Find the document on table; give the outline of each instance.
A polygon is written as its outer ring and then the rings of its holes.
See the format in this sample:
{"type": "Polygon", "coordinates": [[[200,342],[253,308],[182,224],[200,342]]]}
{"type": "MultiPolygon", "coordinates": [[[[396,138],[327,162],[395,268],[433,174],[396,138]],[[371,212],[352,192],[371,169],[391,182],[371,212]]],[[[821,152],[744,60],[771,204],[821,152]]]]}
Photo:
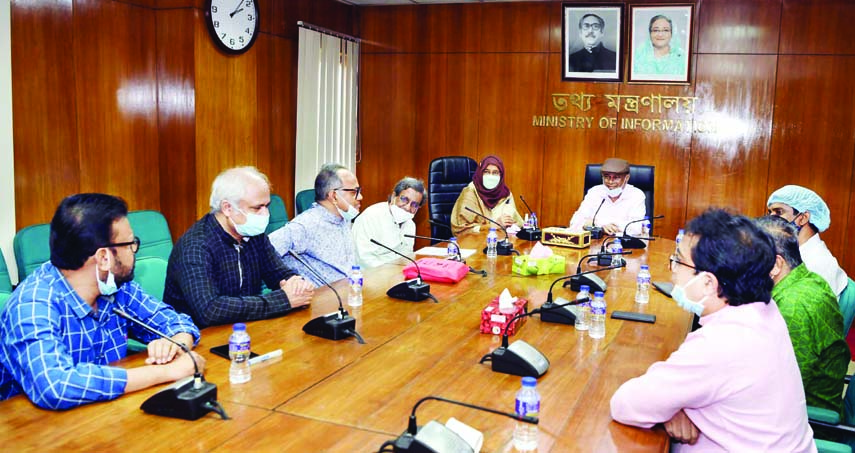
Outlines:
{"type": "MultiPolygon", "coordinates": [[[[443,247],[425,247],[414,252],[417,255],[430,256],[445,257],[447,253],[447,248],[443,247]]],[[[474,254],[476,251],[475,249],[471,249],[461,248],[460,251],[463,259],[466,259],[474,254]]]]}

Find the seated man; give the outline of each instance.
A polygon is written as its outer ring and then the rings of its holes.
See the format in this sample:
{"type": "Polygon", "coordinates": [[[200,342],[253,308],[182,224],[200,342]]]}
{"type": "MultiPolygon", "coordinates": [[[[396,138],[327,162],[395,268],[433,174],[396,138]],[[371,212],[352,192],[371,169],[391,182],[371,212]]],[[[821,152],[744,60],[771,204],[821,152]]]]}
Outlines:
{"type": "Polygon", "coordinates": [[[325,284],[313,272],[303,269],[303,264],[289,254],[289,251],[297,254],[329,283],[347,277],[356,261],[356,255],[351,230],[351,221],[358,215],[362,197],[358,181],[355,175],[345,167],[337,164],[325,164],[315,178],[314,186],[316,203],[281,228],[270,235],[270,240],[279,256],[290,268],[301,269],[301,273],[318,286],[325,284]]]}
{"type": "MultiPolygon", "coordinates": [[[[576,231],[600,226],[606,234],[617,235],[623,232],[629,222],[642,219],[645,215],[645,195],[641,190],[629,184],[629,164],[626,160],[615,158],[609,158],[602,164],[601,171],[604,183],[590,188],[579,208],[573,215],[570,221],[569,227],[576,231]]],[[[626,234],[638,236],[642,233],[642,221],[631,224],[626,234]]]]}
{"type": "Polygon", "coordinates": [[[65,198],[58,207],[50,226],[50,259],[21,283],[13,293],[0,317],[0,401],[23,392],[37,406],[49,409],[67,409],[91,402],[112,400],[125,393],[194,375],[194,358],[201,372],[205,368],[205,359],[193,352],[186,354],[174,344],[149,332],[114,313],[115,309],[123,311],[191,348],[201,335],[188,316],[176,313],[171,307],[150,297],[132,280],[136,253],[140,245],[127,218],[127,205],[122,199],[102,194],[79,194],[65,198]],[[127,369],[107,365],[126,356],[128,331],[149,344],[146,366],[127,369]]]}
{"type": "Polygon", "coordinates": [[[645,374],[622,384],[611,399],[611,415],[617,422],[645,428],[664,422],[667,433],[676,441],[688,444],[675,446],[677,451],[775,451],[798,452],[815,451],[812,431],[808,423],[804,392],[795,355],[786,325],[776,305],[769,302],[773,283],[770,274],[775,263],[774,241],[750,220],[742,216],[734,216],[720,210],[709,210],[690,222],[670,264],[674,286],[672,296],[679,306],[699,316],[702,327],[688,334],[684,342],[666,361],[654,363],[645,374]]]}
{"type": "Polygon", "coordinates": [[[414,239],[404,237],[404,235],[415,235],[416,227],[412,219],[418,210],[426,201],[424,184],[421,180],[409,177],[405,177],[396,184],[387,202],[380,202],[370,206],[358,216],[353,225],[353,234],[358,261],[362,268],[369,268],[403,259],[397,255],[371,242],[371,238],[397,251],[412,258],[413,254],[414,239]]]}
{"type": "Polygon", "coordinates": [[[312,298],[314,286],[284,266],[264,233],[269,219],[270,192],[268,178],[253,167],[238,167],[223,171],[214,179],[210,201],[211,211],[194,224],[177,242],[170,256],[163,299],[179,311],[190,314],[200,327],[255,320],[283,315],[291,310],[308,304],[312,298]],[[262,280],[272,291],[262,295],[262,280]]]}
{"type": "Polygon", "coordinates": [[[825,231],[830,225],[830,212],[827,205],[820,196],[810,189],[794,185],[788,185],[782,187],[771,194],[767,202],[768,213],[781,217],[794,224],[798,231],[798,239],[801,257],[807,268],[823,277],[828,283],[832,290],[838,298],[848,284],[848,277],[820,237],[819,233],[825,231]]]}
{"type": "Polygon", "coordinates": [[[850,352],[843,335],[843,320],[836,297],[823,278],[807,269],[800,256],[796,228],[777,215],[756,219],[757,224],[774,239],[777,257],[771,275],[775,283],[771,297],[776,303],[787,325],[800,370],[808,405],[832,410],[842,414],[843,406],[842,397],[845,375],[850,361],[850,352]]]}

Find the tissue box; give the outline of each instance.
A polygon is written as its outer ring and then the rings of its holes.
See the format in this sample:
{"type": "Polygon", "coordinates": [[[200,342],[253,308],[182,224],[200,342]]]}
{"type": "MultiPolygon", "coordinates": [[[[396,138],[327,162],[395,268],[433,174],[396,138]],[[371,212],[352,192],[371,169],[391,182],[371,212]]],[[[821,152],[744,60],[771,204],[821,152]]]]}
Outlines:
{"type": "MultiPolygon", "coordinates": [[[[497,295],[485,308],[482,312],[480,328],[481,333],[488,334],[501,335],[504,328],[508,320],[520,314],[527,312],[528,300],[519,298],[514,302],[515,310],[512,314],[504,314],[499,311],[499,299],[497,295]]],[[[514,321],[507,329],[508,336],[514,335],[522,326],[529,317],[524,317],[514,321]]]]}
{"type": "Polygon", "coordinates": [[[514,257],[512,269],[513,272],[522,275],[542,275],[558,273],[565,274],[565,256],[553,255],[547,258],[533,259],[527,255],[514,257]]]}
{"type": "Polygon", "coordinates": [[[574,248],[585,248],[590,245],[591,235],[590,231],[576,232],[572,232],[569,228],[553,227],[549,227],[542,230],[542,243],[545,245],[551,245],[574,248]]]}

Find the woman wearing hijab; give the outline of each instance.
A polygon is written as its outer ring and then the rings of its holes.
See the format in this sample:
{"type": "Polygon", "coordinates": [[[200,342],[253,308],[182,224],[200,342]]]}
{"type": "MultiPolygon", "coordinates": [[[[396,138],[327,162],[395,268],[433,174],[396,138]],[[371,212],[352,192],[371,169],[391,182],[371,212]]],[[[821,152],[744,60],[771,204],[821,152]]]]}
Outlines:
{"type": "Polygon", "coordinates": [[[464,208],[470,209],[492,219],[506,227],[516,224],[521,227],[523,221],[515,206],[513,195],[505,183],[505,169],[501,160],[497,157],[492,155],[484,158],[479,165],[470,184],[464,188],[456,202],[451,215],[451,222],[452,230],[455,235],[466,232],[479,232],[482,225],[491,224],[487,220],[472,213],[464,208]]]}
{"type": "Polygon", "coordinates": [[[672,41],[673,29],[673,24],[671,19],[664,15],[655,15],[650,19],[648,30],[650,39],[637,48],[633,55],[633,72],[640,74],[653,74],[678,75],[686,72],[687,59],[685,53],[679,46],[679,40],[672,41]]]}

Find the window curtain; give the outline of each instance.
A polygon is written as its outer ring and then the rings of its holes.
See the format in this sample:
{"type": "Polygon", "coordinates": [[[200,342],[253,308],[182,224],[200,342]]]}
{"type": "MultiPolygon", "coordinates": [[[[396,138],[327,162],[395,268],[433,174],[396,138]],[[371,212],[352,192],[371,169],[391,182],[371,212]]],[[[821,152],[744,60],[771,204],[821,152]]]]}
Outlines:
{"type": "Polygon", "coordinates": [[[314,188],[314,179],[320,167],[326,163],[340,163],[355,173],[356,155],[358,88],[359,44],[355,42],[305,28],[299,27],[297,119],[295,173],[295,192],[314,188]]]}

